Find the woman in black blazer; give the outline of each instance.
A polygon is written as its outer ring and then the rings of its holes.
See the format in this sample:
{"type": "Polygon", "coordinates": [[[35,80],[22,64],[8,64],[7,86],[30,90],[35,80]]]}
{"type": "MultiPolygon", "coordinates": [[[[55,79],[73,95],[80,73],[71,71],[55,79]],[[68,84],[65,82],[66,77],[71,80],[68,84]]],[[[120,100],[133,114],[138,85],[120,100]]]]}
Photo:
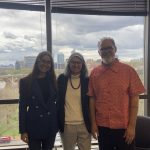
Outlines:
{"type": "Polygon", "coordinates": [[[79,53],[73,53],[69,58],[66,68],[66,72],[65,73],[60,75],[57,80],[58,87],[58,91],[59,99],[58,97],[59,111],[58,115],[59,121],[59,129],[61,133],[61,136],[63,144],[64,150],[74,150],[77,143],[78,148],[81,150],[90,150],[91,142],[90,127],[89,106],[89,97],[87,96],[88,88],[88,74],[87,70],[83,56],[79,53]]]}
{"type": "Polygon", "coordinates": [[[57,112],[56,101],[57,96],[56,89],[56,79],[54,69],[54,65],[53,60],[49,52],[45,51],[40,53],[39,54],[36,59],[33,69],[32,73],[25,77],[20,80],[19,90],[20,94],[19,107],[19,130],[21,135],[21,139],[25,142],[28,143],[30,150],[52,150],[52,149],[54,145],[55,137],[58,130],[57,112]]]}

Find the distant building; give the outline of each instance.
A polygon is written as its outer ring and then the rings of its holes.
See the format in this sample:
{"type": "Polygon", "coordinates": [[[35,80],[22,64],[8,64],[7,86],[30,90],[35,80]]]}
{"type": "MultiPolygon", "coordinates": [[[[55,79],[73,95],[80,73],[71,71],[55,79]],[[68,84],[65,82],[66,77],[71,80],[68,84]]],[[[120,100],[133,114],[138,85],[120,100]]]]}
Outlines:
{"type": "Polygon", "coordinates": [[[12,64],[8,64],[10,65],[0,65],[0,69],[2,69],[6,68],[10,69],[14,68],[14,65],[12,64]]]}
{"type": "Polygon", "coordinates": [[[91,59],[87,59],[86,62],[87,63],[91,64],[92,62],[93,64],[94,60],[90,58],[91,59]]]}
{"type": "Polygon", "coordinates": [[[25,56],[24,59],[24,66],[28,68],[32,68],[35,62],[36,58],[36,56],[25,56]]]}
{"type": "Polygon", "coordinates": [[[97,59],[96,62],[97,63],[101,63],[101,59],[97,59]]]}
{"type": "Polygon", "coordinates": [[[64,64],[64,54],[62,53],[58,53],[57,56],[57,63],[60,64],[64,64]]]}
{"type": "Polygon", "coordinates": [[[24,62],[22,61],[16,61],[15,64],[15,69],[20,69],[24,66],[24,62]]]}
{"type": "Polygon", "coordinates": [[[65,67],[64,54],[62,53],[58,53],[57,56],[57,69],[64,69],[65,67]]]}
{"type": "Polygon", "coordinates": [[[57,62],[54,62],[54,68],[57,69],[57,62]]]}

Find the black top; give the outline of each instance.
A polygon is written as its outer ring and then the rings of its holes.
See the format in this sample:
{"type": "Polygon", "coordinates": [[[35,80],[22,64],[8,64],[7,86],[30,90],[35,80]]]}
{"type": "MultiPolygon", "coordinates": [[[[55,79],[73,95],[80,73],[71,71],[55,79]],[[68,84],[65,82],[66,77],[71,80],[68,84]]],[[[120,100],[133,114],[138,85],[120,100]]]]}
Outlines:
{"type": "Polygon", "coordinates": [[[31,81],[29,76],[26,77],[20,80],[19,85],[19,132],[22,133],[28,133],[29,137],[29,138],[36,139],[49,138],[53,139],[55,137],[57,130],[58,132],[58,127],[57,108],[57,95],[55,87],[53,86],[49,76],[44,79],[39,83],[38,84],[38,79],[33,79],[30,86],[30,92],[28,95],[27,92],[29,88],[28,83],[31,81]],[[43,97],[49,97],[44,99],[48,100],[46,104],[43,97]],[[45,86],[43,86],[39,87],[40,83],[45,86]],[[50,92],[49,96],[47,95],[48,91],[50,92]],[[45,94],[42,94],[42,92],[43,90],[45,94]]]}
{"type": "Polygon", "coordinates": [[[50,95],[48,94],[50,93],[49,90],[50,90],[49,87],[48,82],[46,77],[42,78],[38,78],[38,83],[41,90],[42,95],[45,102],[46,104],[47,102],[47,101],[50,95]]]}

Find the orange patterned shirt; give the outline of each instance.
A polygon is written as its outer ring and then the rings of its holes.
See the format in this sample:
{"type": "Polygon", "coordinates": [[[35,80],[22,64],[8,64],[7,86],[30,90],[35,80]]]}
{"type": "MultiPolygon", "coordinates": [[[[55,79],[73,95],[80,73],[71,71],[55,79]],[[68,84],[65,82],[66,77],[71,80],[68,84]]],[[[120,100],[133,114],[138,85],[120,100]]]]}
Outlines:
{"type": "Polygon", "coordinates": [[[145,92],[145,91],[144,87],[135,70],[130,66],[126,64],[124,64],[120,62],[116,59],[112,65],[112,66],[107,67],[103,65],[97,67],[91,72],[89,84],[89,88],[88,95],[92,97],[95,97],[96,113],[96,119],[97,125],[114,129],[125,128],[123,129],[127,128],[129,116],[129,106],[130,96],[134,95],[138,95],[145,92]]]}

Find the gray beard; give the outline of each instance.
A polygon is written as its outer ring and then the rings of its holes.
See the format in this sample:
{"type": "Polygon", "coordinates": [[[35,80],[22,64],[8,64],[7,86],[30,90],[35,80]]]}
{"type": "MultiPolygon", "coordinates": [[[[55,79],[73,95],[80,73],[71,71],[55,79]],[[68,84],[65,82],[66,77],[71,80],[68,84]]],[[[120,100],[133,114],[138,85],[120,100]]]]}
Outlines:
{"type": "Polygon", "coordinates": [[[105,64],[110,64],[114,61],[115,57],[110,57],[108,58],[102,58],[102,62],[105,64]]]}

